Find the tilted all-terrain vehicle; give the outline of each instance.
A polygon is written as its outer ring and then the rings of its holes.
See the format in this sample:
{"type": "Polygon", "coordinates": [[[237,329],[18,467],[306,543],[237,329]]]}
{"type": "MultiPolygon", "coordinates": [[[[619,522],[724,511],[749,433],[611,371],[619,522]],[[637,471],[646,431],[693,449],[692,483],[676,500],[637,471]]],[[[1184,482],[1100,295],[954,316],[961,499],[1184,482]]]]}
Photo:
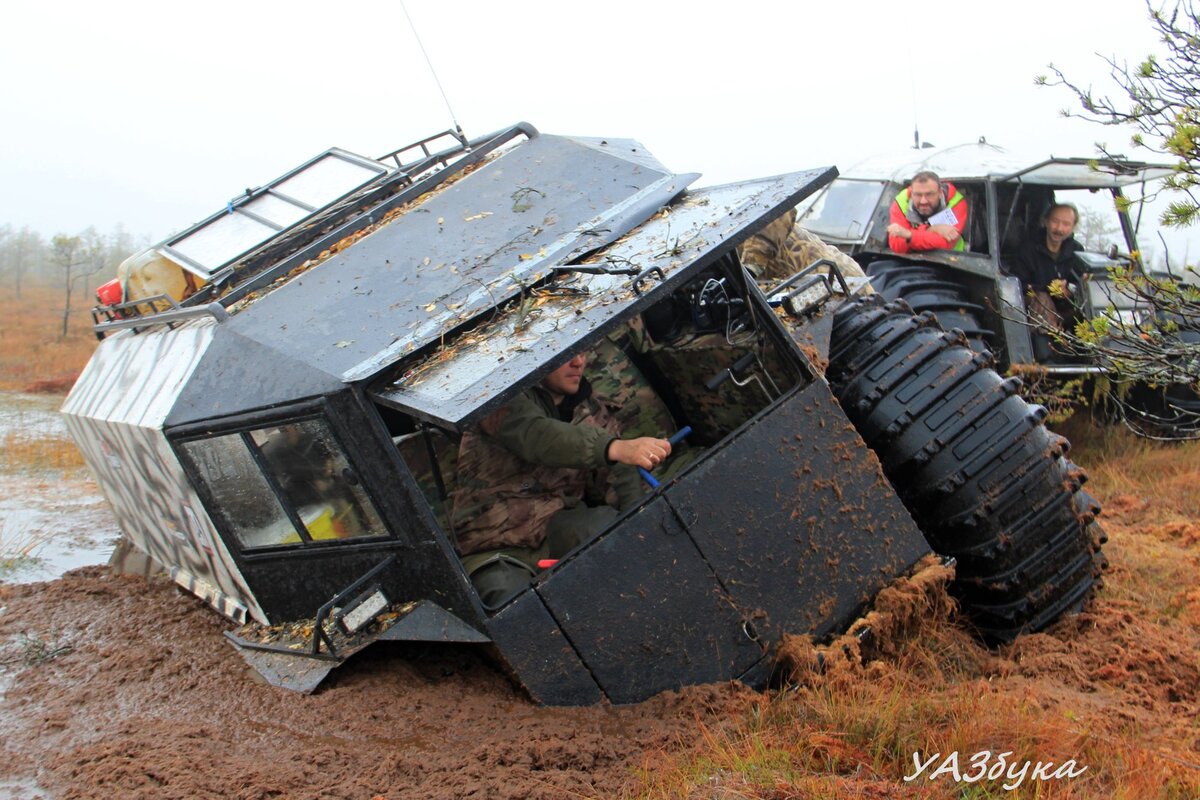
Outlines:
{"type": "MultiPolygon", "coordinates": [[[[932,310],[946,328],[961,328],[978,348],[987,348],[995,355],[998,369],[1058,381],[1085,379],[1107,373],[1106,365],[1074,347],[1055,347],[1027,314],[1026,290],[1011,269],[1020,243],[1042,235],[1043,215],[1055,203],[1071,203],[1098,222],[1102,234],[1116,234],[1123,248],[1109,241],[1102,252],[1082,252],[1077,257],[1070,284],[1074,322],[1107,315],[1120,322],[1112,330],[1132,332],[1144,316],[1153,321],[1154,309],[1147,299],[1113,281],[1113,269],[1142,272],[1135,223],[1122,189],[1137,185],[1144,196],[1146,184],[1173,173],[1171,166],[1107,158],[1029,158],[982,141],[950,147],[915,149],[870,158],[845,171],[806,205],[799,222],[807,229],[856,259],[873,279],[873,287],[888,299],[905,299],[917,311],[932,310]],[[963,195],[970,209],[961,251],[939,250],[898,254],[888,248],[889,207],[915,174],[931,170],[963,195]]],[[[1200,425],[1200,395],[1195,387],[1168,382],[1156,392],[1142,385],[1118,405],[1133,412],[1141,422],[1183,427],[1200,425]]],[[[1179,335],[1200,345],[1200,331],[1183,331],[1179,335]]]]}
{"type": "Polygon", "coordinates": [[[630,703],[681,685],[735,679],[762,686],[771,675],[775,646],[785,633],[824,635],[843,629],[879,589],[932,550],[958,559],[957,592],[978,629],[994,640],[1044,626],[1080,603],[1093,583],[1098,548],[1088,527],[1095,513],[1062,442],[962,338],[898,304],[859,294],[867,281],[818,264],[764,289],[742,265],[738,246],[837,174],[831,167],[694,191],[632,140],[546,136],[525,124],[474,140],[444,133],[377,160],[331,150],[141,255],[122,274],[124,295],[97,309],[99,348],[64,404],[67,422],[133,546],[242,627],[229,638],[275,683],[307,691],[356,650],[377,639],[487,643],[533,698],[549,704],[630,703]],[[499,609],[485,610],[459,562],[450,513],[461,433],[582,349],[590,352],[592,381],[620,408],[628,434],[667,436],[688,425],[687,466],[649,481],[642,503],[550,567],[499,609]]]}

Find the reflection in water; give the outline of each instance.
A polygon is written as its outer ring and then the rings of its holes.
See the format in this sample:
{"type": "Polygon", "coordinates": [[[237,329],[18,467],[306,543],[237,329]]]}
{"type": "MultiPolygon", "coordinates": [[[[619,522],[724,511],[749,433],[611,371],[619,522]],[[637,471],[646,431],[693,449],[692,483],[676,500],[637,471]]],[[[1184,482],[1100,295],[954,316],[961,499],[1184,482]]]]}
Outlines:
{"type": "Polygon", "coordinates": [[[63,398],[0,392],[0,439],[8,453],[0,462],[0,582],[25,582],[50,580],[75,567],[105,563],[119,534],[116,523],[95,482],[85,468],[56,466],[43,460],[40,445],[50,442],[66,449],[69,438],[58,410],[63,398]]]}

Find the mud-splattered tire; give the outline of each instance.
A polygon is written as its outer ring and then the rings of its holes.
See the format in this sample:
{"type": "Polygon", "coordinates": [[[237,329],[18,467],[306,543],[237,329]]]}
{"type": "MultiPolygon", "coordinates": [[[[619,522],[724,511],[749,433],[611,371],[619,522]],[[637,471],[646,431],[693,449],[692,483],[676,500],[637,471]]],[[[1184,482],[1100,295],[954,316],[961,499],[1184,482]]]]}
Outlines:
{"type": "Polygon", "coordinates": [[[1081,604],[1099,572],[1100,535],[1093,523],[1100,506],[1080,489],[1086,474],[1065,458],[1069,443],[1043,427],[1044,408],[1028,405],[1018,394],[1019,380],[1002,378],[990,368],[991,355],[971,350],[962,331],[944,331],[929,311],[916,316],[904,301],[888,303],[879,295],[847,304],[836,316],[827,376],[848,416],[881,460],[885,472],[934,550],[958,561],[954,590],[964,611],[988,641],[1007,641],[1024,631],[1037,631],[1081,604]]]}
{"type": "Polygon", "coordinates": [[[962,287],[950,280],[935,267],[894,261],[875,261],[868,267],[867,272],[877,293],[888,301],[905,300],[915,313],[932,312],[945,330],[962,329],[972,349],[981,352],[992,349],[996,334],[982,324],[984,308],[969,301],[962,287]]]}

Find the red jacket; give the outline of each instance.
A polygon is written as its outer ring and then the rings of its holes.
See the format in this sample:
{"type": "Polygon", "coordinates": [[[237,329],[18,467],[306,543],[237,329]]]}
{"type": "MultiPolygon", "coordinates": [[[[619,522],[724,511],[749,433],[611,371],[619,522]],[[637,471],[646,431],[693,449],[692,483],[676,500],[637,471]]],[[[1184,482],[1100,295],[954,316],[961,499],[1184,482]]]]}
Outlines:
{"type": "Polygon", "coordinates": [[[968,204],[951,183],[943,182],[943,188],[948,204],[956,219],[954,226],[960,235],[955,244],[951,244],[946,238],[930,231],[928,222],[914,227],[901,207],[900,200],[904,198],[906,206],[910,191],[907,187],[899,193],[890,208],[890,223],[896,223],[913,232],[910,240],[899,236],[888,236],[888,243],[891,250],[898,253],[939,249],[961,249],[956,247],[957,243],[963,241],[962,236],[968,216],[968,204]]]}

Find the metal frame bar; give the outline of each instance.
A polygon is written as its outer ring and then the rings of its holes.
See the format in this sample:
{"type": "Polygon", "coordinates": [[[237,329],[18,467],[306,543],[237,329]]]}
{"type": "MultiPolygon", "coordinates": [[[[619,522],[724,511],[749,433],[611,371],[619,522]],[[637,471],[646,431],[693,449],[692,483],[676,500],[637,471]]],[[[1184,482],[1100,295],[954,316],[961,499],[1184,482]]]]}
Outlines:
{"type": "MultiPolygon", "coordinates": [[[[335,206],[372,184],[386,178],[390,170],[387,166],[337,148],[330,148],[271,181],[264,186],[246,190],[243,194],[228,201],[226,207],[184,230],[162,241],[156,248],[176,258],[181,256],[175,245],[232,213],[240,211],[242,206],[263,195],[272,192],[274,188],[326,158],[336,158],[375,173],[373,177],[360,183],[355,187],[330,201],[324,208],[335,206]]],[[[268,242],[261,242],[218,265],[206,266],[188,258],[188,263],[195,269],[203,270],[199,276],[212,281],[226,267],[238,261],[268,242]]],[[[285,228],[280,228],[270,241],[286,230],[299,226],[320,209],[314,209],[302,219],[285,228]]]]}
{"type": "Polygon", "coordinates": [[[988,238],[988,251],[995,269],[1000,270],[1000,251],[1003,239],[1000,235],[999,226],[999,198],[996,183],[988,181],[984,183],[984,198],[987,205],[986,212],[986,230],[988,238]]]}
{"type": "MultiPolygon", "coordinates": [[[[392,160],[398,170],[411,173],[410,167],[420,161],[406,164],[400,160],[399,155],[408,151],[419,148],[426,158],[421,161],[428,160],[432,155],[428,146],[432,142],[447,136],[454,138],[460,143],[460,148],[452,148],[439,152],[446,153],[463,148],[470,149],[470,143],[460,129],[452,130],[448,129],[432,135],[378,157],[377,161],[392,160]]],[[[518,126],[526,124],[518,122],[518,126]]]]}
{"type": "MultiPolygon", "coordinates": [[[[1131,254],[1141,250],[1137,238],[1137,229],[1129,215],[1127,210],[1118,212],[1118,219],[1128,247],[1131,254]]],[[[1121,207],[1120,201],[1125,198],[1119,187],[1112,189],[1111,193],[1113,197],[1115,206],[1119,211],[1121,207]]],[[[1136,261],[1134,266],[1139,271],[1144,271],[1140,256],[1136,261]]],[[[1139,206],[1139,220],[1141,209],[1139,206]]],[[[1143,202],[1140,206],[1144,206],[1143,202]]]]}
{"type": "Polygon", "coordinates": [[[1052,157],[1008,175],[990,179],[999,182],[1017,181],[1020,177],[1049,165],[1059,164],[1071,166],[1097,164],[1100,172],[1107,172],[1115,177],[1120,175],[1133,176],[1145,170],[1152,169],[1172,169],[1169,165],[1152,164],[1147,162],[1119,161],[1112,159],[1093,159],[1077,157],[1065,158],[1056,158],[1052,157]]]}
{"type": "Polygon", "coordinates": [[[234,213],[240,214],[260,224],[270,228],[278,232],[284,230],[284,227],[244,207],[239,207],[234,209],[234,213]]]}
{"type": "Polygon", "coordinates": [[[207,267],[169,245],[163,244],[155,248],[159,252],[194,274],[206,280],[211,280],[211,275],[207,267]]]}
{"type": "MultiPolygon", "coordinates": [[[[211,316],[219,323],[228,318],[228,313],[220,303],[214,302],[202,306],[178,307],[149,315],[94,324],[93,329],[97,336],[102,339],[107,332],[131,328],[146,328],[161,324],[170,324],[200,317],[211,316]]],[[[162,295],[134,302],[135,306],[166,297],[162,295]]]]}
{"type": "Polygon", "coordinates": [[[320,607],[315,618],[312,650],[308,651],[291,649],[286,646],[248,642],[240,637],[236,637],[230,632],[226,632],[226,636],[234,640],[236,646],[251,650],[284,654],[297,657],[313,658],[319,660],[341,662],[344,658],[338,654],[336,646],[324,629],[324,623],[332,609],[349,595],[355,592],[396,561],[397,555],[393,553],[333,597],[320,607]],[[325,641],[329,653],[321,653],[321,641],[325,641]]]}
{"type": "Polygon", "coordinates": [[[275,197],[300,208],[310,213],[310,214],[319,210],[319,208],[306,203],[276,189],[268,187],[263,194],[275,197]]]}
{"type": "Polygon", "coordinates": [[[324,630],[323,623],[333,608],[360,589],[377,576],[385,569],[395,563],[397,559],[397,554],[391,553],[382,561],[329,600],[320,607],[315,618],[312,656],[320,656],[320,640],[325,641],[332,655],[336,655],[336,647],[324,630]]]}
{"type": "Polygon", "coordinates": [[[443,170],[411,184],[385,201],[360,214],[226,293],[219,301],[226,307],[240,300],[248,294],[267,285],[306,261],[327,249],[333,244],[373,224],[387,212],[429,191],[449,178],[484,159],[491,152],[520,135],[534,138],[539,135],[534,127],[521,123],[484,139],[478,145],[472,144],[469,155],[443,170]]]}
{"type": "Polygon", "coordinates": [[[243,430],[238,434],[249,451],[261,474],[264,478],[301,540],[302,545],[312,544],[313,539],[299,513],[276,478],[270,464],[265,455],[254,441],[250,430],[243,430]]]}

